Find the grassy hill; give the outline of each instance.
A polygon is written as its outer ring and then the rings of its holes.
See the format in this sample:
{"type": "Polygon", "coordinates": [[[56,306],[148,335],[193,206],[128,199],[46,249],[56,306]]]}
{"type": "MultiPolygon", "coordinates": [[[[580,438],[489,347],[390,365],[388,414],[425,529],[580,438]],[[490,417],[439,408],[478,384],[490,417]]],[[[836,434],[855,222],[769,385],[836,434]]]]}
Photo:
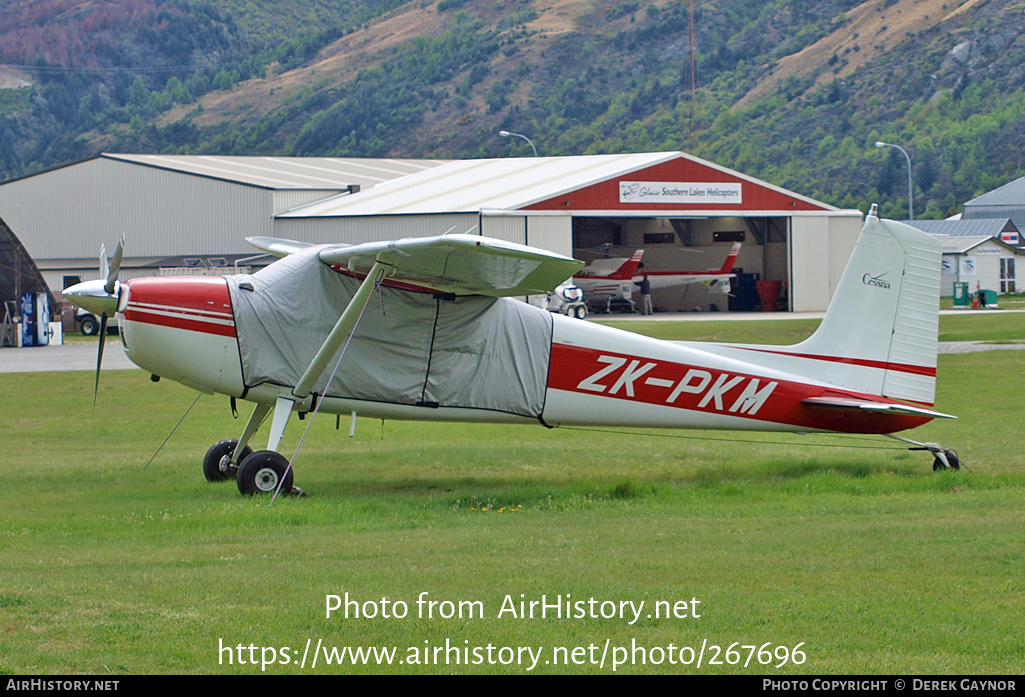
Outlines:
{"type": "Polygon", "coordinates": [[[0,90],[0,175],[13,176],[108,150],[180,153],[451,157],[528,156],[524,142],[497,137],[502,128],[530,135],[543,155],[682,149],[837,205],[859,208],[880,200],[884,216],[906,216],[906,170],[901,154],[872,147],[876,139],[903,145],[914,158],[916,216],[941,217],[978,194],[1025,173],[1025,30],[1025,4],[1011,0],[802,0],[775,0],[758,4],[705,0],[691,4],[678,0],[586,2],[581,0],[442,0],[438,2],[301,1],[269,2],[150,0],[117,3],[68,1],[48,3],[10,3],[0,8],[1,18],[21,7],[24,29],[50,11],[63,22],[65,43],[83,48],[43,55],[28,38],[5,44],[0,59],[35,82],[31,88],[0,90]],[[135,8],[117,34],[95,33],[98,17],[115,6],[135,8]],[[689,89],[692,54],[697,88],[689,89]]]}

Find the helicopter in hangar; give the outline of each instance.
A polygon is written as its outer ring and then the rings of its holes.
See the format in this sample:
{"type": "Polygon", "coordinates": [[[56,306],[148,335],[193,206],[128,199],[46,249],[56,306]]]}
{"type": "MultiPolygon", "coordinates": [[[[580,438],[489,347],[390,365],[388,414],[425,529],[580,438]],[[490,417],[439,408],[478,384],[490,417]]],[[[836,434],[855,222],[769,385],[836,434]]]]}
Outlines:
{"type": "MultiPolygon", "coordinates": [[[[204,457],[203,472],[210,482],[234,478],[243,494],[296,491],[291,462],[278,451],[291,415],[321,412],[393,419],[563,425],[883,434],[934,454],[934,468],[960,467],[955,451],[893,434],[950,416],[934,410],[941,247],[935,239],[902,223],[877,218],[874,205],[821,325],[809,339],[792,346],[662,341],[542,310],[515,298],[548,292],[579,271],[583,263],[552,252],[480,236],[459,234],[359,244],[315,244],[271,238],[247,238],[250,243],[280,259],[253,274],[218,277],[158,277],[117,280],[125,245],[119,244],[109,268],[101,254],[101,278],[65,289],[65,298],[105,320],[119,313],[123,347],[130,359],[146,371],[205,393],[216,393],[255,404],[241,435],[215,443],[204,457]],[[249,446],[269,417],[267,448],[255,451],[249,446]]],[[[98,381],[104,334],[101,330],[97,372],[98,381]]]]}

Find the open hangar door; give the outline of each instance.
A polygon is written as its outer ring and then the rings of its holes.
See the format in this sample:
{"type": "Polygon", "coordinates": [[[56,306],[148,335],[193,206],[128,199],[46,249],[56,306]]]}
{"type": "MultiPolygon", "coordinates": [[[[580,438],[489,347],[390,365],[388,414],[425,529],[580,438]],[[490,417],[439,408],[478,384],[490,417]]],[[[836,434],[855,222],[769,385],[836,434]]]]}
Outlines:
{"type": "MultiPolygon", "coordinates": [[[[727,311],[759,311],[762,303],[758,291],[757,281],[776,281],[778,290],[773,309],[788,309],[788,248],[787,241],[790,219],[786,217],[593,217],[577,216],[572,219],[573,256],[586,262],[615,259],[625,261],[638,250],[644,249],[641,271],[670,271],[693,272],[720,270],[735,242],[742,245],[732,271],[731,294],[725,294],[715,284],[691,283],[653,289],[652,300],[656,312],[727,311]]],[[[633,299],[638,300],[639,288],[633,299]]]]}

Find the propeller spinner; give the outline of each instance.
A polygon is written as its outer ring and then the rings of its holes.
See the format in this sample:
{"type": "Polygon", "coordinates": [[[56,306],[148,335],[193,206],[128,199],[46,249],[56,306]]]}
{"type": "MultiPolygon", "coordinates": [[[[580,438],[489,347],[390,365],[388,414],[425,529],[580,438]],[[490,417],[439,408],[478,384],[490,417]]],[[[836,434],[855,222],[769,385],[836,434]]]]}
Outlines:
{"type": "Polygon", "coordinates": [[[119,309],[121,290],[121,285],[117,279],[123,256],[125,238],[123,234],[115,251],[113,262],[108,266],[105,247],[101,246],[100,259],[100,272],[105,278],[79,283],[64,290],[63,295],[73,304],[101,318],[94,392],[94,407],[97,399],[99,378],[105,342],[108,318],[114,316],[119,309]]]}

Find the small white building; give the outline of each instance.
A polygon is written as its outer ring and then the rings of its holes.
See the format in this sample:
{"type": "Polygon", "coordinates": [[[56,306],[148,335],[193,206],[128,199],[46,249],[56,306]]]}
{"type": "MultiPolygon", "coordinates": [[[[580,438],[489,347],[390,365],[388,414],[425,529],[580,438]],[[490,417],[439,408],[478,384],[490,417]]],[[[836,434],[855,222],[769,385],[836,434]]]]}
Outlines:
{"type": "Polygon", "coordinates": [[[953,283],[958,282],[967,282],[971,293],[978,289],[995,291],[999,294],[1020,292],[1024,288],[1018,274],[1022,265],[1019,261],[1023,251],[993,237],[939,237],[943,247],[941,296],[954,296],[953,283]]]}

